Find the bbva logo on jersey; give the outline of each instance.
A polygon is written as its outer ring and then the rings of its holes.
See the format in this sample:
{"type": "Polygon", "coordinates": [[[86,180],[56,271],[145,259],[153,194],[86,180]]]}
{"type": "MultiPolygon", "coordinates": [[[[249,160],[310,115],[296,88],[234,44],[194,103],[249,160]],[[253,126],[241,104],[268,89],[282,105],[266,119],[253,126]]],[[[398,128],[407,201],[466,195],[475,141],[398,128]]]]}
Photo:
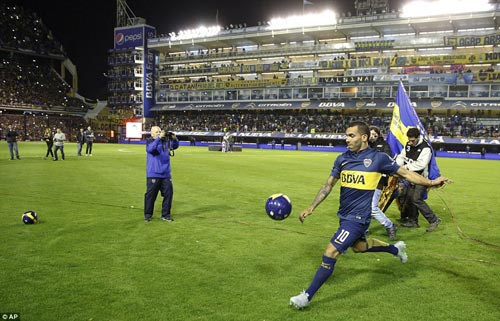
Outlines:
{"type": "Polygon", "coordinates": [[[365,179],[364,175],[347,173],[341,173],[341,179],[342,183],[353,184],[361,184],[365,185],[365,179]]]}

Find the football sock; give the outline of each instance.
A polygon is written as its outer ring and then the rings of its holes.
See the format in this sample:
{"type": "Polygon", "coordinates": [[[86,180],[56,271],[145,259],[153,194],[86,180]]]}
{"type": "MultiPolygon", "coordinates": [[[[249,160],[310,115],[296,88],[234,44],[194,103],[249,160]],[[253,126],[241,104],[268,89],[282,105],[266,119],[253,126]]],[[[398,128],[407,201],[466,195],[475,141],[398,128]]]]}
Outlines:
{"type": "Polygon", "coordinates": [[[325,256],[323,256],[321,265],[318,269],[308,289],[305,291],[308,295],[309,302],[317,291],[322,285],[330,276],[333,272],[336,261],[336,259],[325,256]]]}
{"type": "Polygon", "coordinates": [[[376,239],[371,238],[367,238],[367,248],[366,252],[387,252],[396,255],[398,254],[398,250],[395,246],[376,239]]]}

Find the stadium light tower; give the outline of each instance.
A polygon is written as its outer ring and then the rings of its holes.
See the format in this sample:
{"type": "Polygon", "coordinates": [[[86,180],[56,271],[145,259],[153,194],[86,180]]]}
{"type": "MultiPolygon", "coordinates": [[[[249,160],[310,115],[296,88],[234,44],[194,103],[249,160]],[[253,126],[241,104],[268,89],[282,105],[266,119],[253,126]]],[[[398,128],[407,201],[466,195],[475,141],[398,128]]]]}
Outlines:
{"type": "Polygon", "coordinates": [[[145,20],[144,18],[136,17],[135,15],[128,5],[126,0],[117,0],[117,2],[116,9],[117,7],[116,16],[116,27],[121,27],[134,25],[141,24],[145,24],[145,20]]]}

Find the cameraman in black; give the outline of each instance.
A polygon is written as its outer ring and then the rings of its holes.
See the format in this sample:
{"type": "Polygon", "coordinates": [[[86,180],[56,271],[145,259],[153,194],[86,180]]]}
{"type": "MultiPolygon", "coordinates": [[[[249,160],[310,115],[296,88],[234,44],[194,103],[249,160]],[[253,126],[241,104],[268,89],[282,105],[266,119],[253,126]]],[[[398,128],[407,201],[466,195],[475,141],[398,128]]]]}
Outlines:
{"type": "Polygon", "coordinates": [[[173,156],[174,150],[178,148],[179,142],[174,133],[162,131],[158,126],[151,127],[151,137],[147,139],[146,143],[147,161],[147,190],[145,194],[144,213],[144,218],[146,222],[151,221],[154,210],[154,205],[159,191],[163,197],[161,221],[173,222],[173,219],[170,214],[173,195],[173,187],[171,179],[171,174],[170,157],[173,156]]]}

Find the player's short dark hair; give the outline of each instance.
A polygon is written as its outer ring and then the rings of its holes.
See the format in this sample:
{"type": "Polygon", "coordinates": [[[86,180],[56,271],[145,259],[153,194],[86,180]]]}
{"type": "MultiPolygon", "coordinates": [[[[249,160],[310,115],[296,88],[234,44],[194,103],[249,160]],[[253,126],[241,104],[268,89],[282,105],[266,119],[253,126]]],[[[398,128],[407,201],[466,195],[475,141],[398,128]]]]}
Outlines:
{"type": "Polygon", "coordinates": [[[420,132],[418,128],[414,127],[410,128],[409,128],[407,132],[407,137],[412,138],[416,138],[420,137],[420,132]]]}
{"type": "Polygon", "coordinates": [[[358,128],[358,132],[362,135],[367,135],[369,138],[370,134],[370,130],[368,126],[365,122],[359,121],[354,121],[349,124],[349,127],[356,127],[358,128]]]}

